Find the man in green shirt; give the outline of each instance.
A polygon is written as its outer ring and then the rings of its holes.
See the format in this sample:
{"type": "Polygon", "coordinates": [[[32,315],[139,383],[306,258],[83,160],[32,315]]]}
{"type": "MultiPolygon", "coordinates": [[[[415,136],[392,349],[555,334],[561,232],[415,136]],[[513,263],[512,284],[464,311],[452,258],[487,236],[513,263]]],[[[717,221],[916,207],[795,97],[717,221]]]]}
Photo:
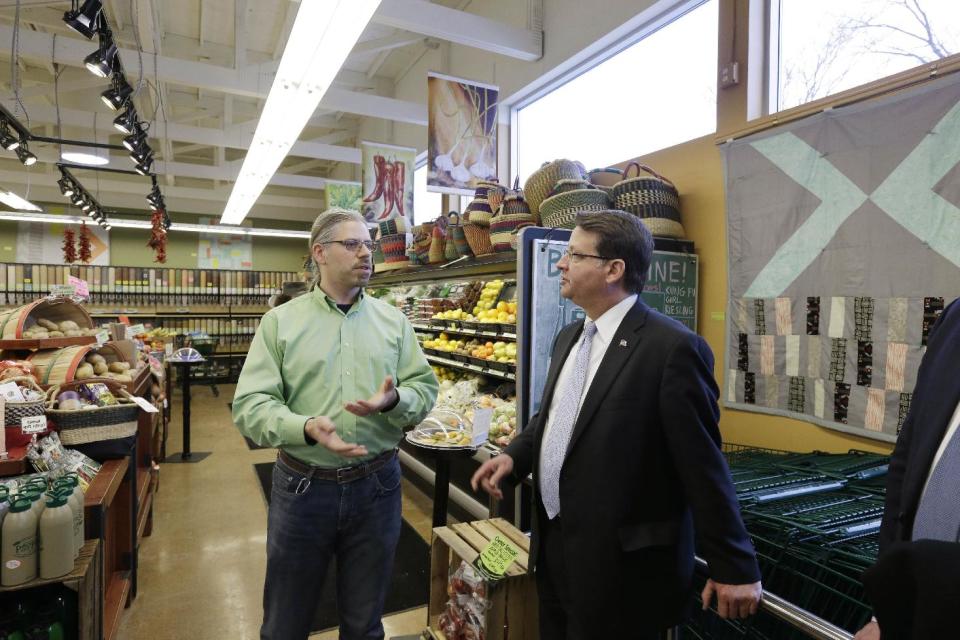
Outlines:
{"type": "Polygon", "coordinates": [[[398,309],[362,293],[372,271],[372,243],[362,217],[353,211],[333,210],[321,214],[313,224],[309,249],[320,277],[312,290],[264,314],[241,372],[233,402],[233,419],[242,433],[257,443],[278,448],[268,517],[263,639],[282,640],[307,638],[330,560],[337,557],[337,596],[341,640],[385,637],[381,619],[401,523],[400,470],[396,451],[405,427],[418,423],[433,406],[439,384],[423,355],[411,325],[398,309]]]}

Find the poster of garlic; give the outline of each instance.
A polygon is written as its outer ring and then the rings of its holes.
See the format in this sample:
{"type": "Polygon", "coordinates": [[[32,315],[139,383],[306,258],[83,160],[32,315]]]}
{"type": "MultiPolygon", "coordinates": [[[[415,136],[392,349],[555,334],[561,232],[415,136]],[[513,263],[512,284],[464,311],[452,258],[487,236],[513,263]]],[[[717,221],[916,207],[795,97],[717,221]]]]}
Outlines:
{"type": "Polygon", "coordinates": [[[497,181],[497,119],[498,87],[451,77],[430,72],[428,76],[428,166],[427,187],[429,191],[454,194],[473,195],[477,182],[484,180],[497,181]]]}
{"type": "Polygon", "coordinates": [[[372,142],[361,141],[362,159],[362,214],[367,221],[377,222],[397,217],[411,217],[413,213],[414,197],[414,168],[416,149],[372,142]]]}

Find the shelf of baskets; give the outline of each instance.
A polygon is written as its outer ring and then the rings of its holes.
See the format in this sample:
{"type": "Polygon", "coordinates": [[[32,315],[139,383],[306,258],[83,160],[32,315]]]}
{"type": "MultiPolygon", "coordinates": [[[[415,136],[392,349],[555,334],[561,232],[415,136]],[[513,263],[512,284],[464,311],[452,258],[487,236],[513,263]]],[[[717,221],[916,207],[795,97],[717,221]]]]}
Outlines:
{"type": "Polygon", "coordinates": [[[460,370],[492,377],[512,382],[516,380],[515,365],[507,363],[495,363],[466,356],[458,356],[458,359],[436,355],[429,349],[425,349],[426,359],[432,363],[460,370]],[[498,366],[503,368],[493,368],[498,366]]]}

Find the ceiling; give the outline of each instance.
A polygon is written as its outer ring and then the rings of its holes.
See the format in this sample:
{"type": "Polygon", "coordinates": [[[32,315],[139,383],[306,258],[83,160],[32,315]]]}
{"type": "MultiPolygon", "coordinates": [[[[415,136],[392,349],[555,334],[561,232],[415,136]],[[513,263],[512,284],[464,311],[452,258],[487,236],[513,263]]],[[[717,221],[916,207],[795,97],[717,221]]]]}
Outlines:
{"type": "MultiPolygon", "coordinates": [[[[241,165],[299,5],[293,0],[102,0],[140,118],[149,122],[149,141],[157,160],[154,168],[170,211],[220,215],[241,165]]],[[[426,125],[426,105],[393,99],[395,84],[425,53],[445,40],[530,60],[541,57],[541,34],[469,14],[470,0],[384,0],[297,143],[251,212],[253,218],[312,221],[328,179],[359,179],[358,128],[363,117],[375,117],[426,125]]],[[[120,144],[122,136],[111,124],[116,114],[98,100],[110,80],[96,77],[82,66],[83,58],[97,48],[97,38],[88,41],[65,25],[61,18],[70,1],[20,0],[18,12],[16,0],[0,0],[0,80],[3,84],[3,104],[34,135],[120,144]],[[15,101],[12,80],[17,80],[22,107],[15,101]]],[[[27,171],[11,152],[0,151],[0,185],[37,201],[62,202],[56,189],[58,146],[33,142],[30,147],[40,160],[27,171]]],[[[150,178],[78,169],[72,173],[108,208],[143,208],[150,178]]],[[[110,150],[110,167],[133,168],[124,151],[110,150]]]]}

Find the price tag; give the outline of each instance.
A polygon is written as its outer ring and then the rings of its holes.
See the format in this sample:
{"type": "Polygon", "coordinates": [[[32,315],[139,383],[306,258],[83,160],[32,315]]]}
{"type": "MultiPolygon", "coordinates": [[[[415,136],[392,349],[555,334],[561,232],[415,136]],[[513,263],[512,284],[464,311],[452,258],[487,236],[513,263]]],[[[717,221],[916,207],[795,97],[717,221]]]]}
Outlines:
{"type": "Polygon", "coordinates": [[[137,324],[126,328],[126,338],[131,339],[138,335],[146,333],[145,325],[141,324],[137,324]]]}
{"type": "Polygon", "coordinates": [[[97,346],[99,347],[109,341],[110,337],[108,330],[101,330],[96,333],[97,346]]]}
{"type": "Polygon", "coordinates": [[[47,428],[47,423],[46,416],[40,415],[42,416],[35,416],[25,417],[21,419],[21,431],[25,434],[43,433],[47,428]]]}
{"type": "Polygon", "coordinates": [[[479,569],[494,578],[500,578],[504,576],[506,571],[519,555],[519,550],[503,537],[499,535],[495,535],[488,545],[483,549],[475,563],[479,569]]]}
{"type": "Polygon", "coordinates": [[[58,297],[73,297],[76,293],[76,287],[72,284],[55,284],[51,286],[51,296],[58,297]]]}
{"type": "Polygon", "coordinates": [[[145,399],[139,396],[135,396],[131,399],[147,413],[158,413],[159,411],[156,407],[145,399]]]}
{"type": "Polygon", "coordinates": [[[476,448],[484,444],[488,438],[490,424],[492,420],[492,414],[493,410],[490,408],[479,408],[474,413],[472,432],[473,435],[472,446],[476,448]]]}
{"type": "Polygon", "coordinates": [[[87,281],[81,279],[73,276],[68,276],[68,283],[74,286],[77,295],[85,298],[89,297],[89,286],[87,281]]]}

